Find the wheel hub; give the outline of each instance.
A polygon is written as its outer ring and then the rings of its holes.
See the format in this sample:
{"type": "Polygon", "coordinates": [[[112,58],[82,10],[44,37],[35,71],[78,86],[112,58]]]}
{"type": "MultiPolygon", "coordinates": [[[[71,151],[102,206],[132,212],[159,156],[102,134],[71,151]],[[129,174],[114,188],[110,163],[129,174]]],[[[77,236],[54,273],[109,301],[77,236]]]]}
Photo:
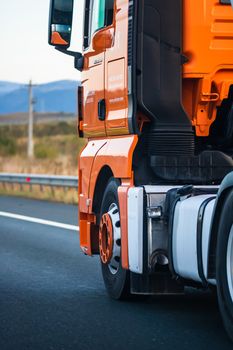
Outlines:
{"type": "Polygon", "coordinates": [[[103,263],[106,264],[110,262],[112,256],[113,246],[113,231],[111,218],[108,213],[107,213],[102,216],[100,225],[99,234],[99,242],[100,256],[103,263]]]}
{"type": "Polygon", "coordinates": [[[109,269],[112,274],[116,274],[118,270],[120,265],[121,251],[121,236],[120,221],[120,217],[118,207],[115,203],[111,204],[107,213],[103,214],[100,224],[99,233],[99,244],[100,256],[101,260],[104,264],[108,264],[109,269]]]}

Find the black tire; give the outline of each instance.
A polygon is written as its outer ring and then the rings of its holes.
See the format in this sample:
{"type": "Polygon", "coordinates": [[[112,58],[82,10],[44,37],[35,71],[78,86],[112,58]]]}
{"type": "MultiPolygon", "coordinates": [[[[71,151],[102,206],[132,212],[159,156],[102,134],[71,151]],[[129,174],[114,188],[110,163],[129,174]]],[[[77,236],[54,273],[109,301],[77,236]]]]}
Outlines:
{"type": "Polygon", "coordinates": [[[233,341],[233,299],[230,292],[227,274],[227,249],[230,235],[233,223],[233,190],[231,190],[228,195],[223,205],[218,231],[216,262],[216,271],[217,289],[218,301],[220,310],[225,328],[231,340],[233,341]]]}
{"type": "MultiPolygon", "coordinates": [[[[130,298],[130,275],[128,270],[123,269],[120,260],[118,271],[114,274],[111,272],[109,266],[101,262],[102,270],[102,274],[106,289],[110,297],[116,300],[122,300],[130,298]]],[[[107,213],[111,204],[115,203],[119,209],[118,193],[117,190],[120,184],[119,180],[112,178],[109,181],[105,190],[102,202],[100,214],[100,219],[103,214],[107,213]]]]}

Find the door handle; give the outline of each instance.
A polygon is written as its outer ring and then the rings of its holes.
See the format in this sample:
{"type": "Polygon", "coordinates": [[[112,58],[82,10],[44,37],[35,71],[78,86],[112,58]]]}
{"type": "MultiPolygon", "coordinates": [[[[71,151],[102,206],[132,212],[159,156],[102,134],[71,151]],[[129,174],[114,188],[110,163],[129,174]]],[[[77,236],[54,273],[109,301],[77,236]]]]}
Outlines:
{"type": "Polygon", "coordinates": [[[102,121],[104,121],[106,117],[106,104],[105,99],[103,99],[99,101],[98,104],[98,119],[102,121]]]}

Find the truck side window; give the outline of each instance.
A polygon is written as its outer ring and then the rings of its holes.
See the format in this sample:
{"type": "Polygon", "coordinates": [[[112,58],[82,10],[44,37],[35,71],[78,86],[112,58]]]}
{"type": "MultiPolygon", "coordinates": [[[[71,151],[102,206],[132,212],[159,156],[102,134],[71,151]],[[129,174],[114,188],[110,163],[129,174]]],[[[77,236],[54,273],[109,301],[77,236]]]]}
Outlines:
{"type": "Polygon", "coordinates": [[[84,32],[85,32],[84,37],[84,49],[85,49],[89,46],[92,35],[99,29],[112,24],[113,22],[114,4],[114,0],[87,0],[86,5],[87,6],[86,11],[85,23],[84,32]]]}
{"type": "Polygon", "coordinates": [[[90,37],[92,37],[93,33],[97,30],[103,27],[104,27],[105,23],[105,0],[93,0],[92,14],[90,30],[90,37]]]}
{"type": "Polygon", "coordinates": [[[114,6],[114,0],[106,0],[105,11],[105,25],[108,26],[112,24],[113,22],[114,6]]]}

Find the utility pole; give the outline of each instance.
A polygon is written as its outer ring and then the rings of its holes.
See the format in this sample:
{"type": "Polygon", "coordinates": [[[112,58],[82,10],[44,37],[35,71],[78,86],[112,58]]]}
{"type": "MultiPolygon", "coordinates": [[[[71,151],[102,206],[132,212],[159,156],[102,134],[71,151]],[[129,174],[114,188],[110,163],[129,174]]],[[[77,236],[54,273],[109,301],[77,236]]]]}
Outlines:
{"type": "Polygon", "coordinates": [[[33,118],[34,120],[33,111],[33,106],[35,102],[34,103],[33,96],[32,87],[33,87],[31,79],[28,86],[29,90],[28,92],[29,94],[29,106],[28,125],[28,148],[27,152],[28,154],[28,158],[33,158],[34,156],[34,149],[33,132],[33,118]]]}

